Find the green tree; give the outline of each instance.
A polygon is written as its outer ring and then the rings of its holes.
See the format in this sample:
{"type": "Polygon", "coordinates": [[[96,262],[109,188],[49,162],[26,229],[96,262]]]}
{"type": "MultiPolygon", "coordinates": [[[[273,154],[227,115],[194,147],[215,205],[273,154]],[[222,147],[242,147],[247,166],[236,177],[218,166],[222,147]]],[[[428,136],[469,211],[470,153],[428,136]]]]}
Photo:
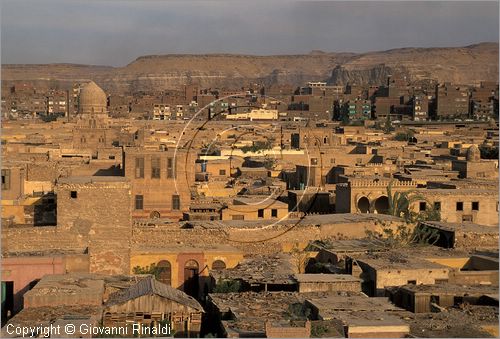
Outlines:
{"type": "Polygon", "coordinates": [[[412,244],[419,244],[423,245],[434,244],[439,239],[438,230],[421,225],[411,228],[418,222],[434,220],[440,221],[440,212],[434,208],[430,208],[431,204],[418,192],[414,190],[410,190],[401,192],[397,191],[393,193],[392,188],[393,184],[392,180],[387,187],[387,194],[389,207],[387,214],[398,217],[403,218],[404,222],[395,228],[390,226],[385,223],[381,223],[381,231],[372,231],[368,230],[365,232],[368,238],[382,240],[385,245],[390,248],[403,247],[412,244]],[[426,201],[426,211],[414,212],[411,208],[411,204],[417,201],[426,201]]]}
{"type": "Polygon", "coordinates": [[[154,263],[149,266],[144,267],[136,266],[133,269],[133,273],[136,274],[150,274],[154,276],[156,280],[157,279],[158,279],[161,272],[162,272],[162,268],[157,266],[154,263]]]}
{"type": "Polygon", "coordinates": [[[384,127],[384,132],[385,134],[389,134],[393,131],[395,130],[390,119],[390,114],[388,114],[386,120],[384,127]]]}
{"type": "Polygon", "coordinates": [[[240,281],[236,280],[222,280],[220,277],[213,291],[213,293],[235,293],[240,292],[241,286],[241,285],[240,281]]]}
{"type": "Polygon", "coordinates": [[[414,135],[414,132],[410,130],[406,132],[399,132],[395,135],[394,139],[398,141],[409,141],[411,137],[412,139],[414,135]]]}

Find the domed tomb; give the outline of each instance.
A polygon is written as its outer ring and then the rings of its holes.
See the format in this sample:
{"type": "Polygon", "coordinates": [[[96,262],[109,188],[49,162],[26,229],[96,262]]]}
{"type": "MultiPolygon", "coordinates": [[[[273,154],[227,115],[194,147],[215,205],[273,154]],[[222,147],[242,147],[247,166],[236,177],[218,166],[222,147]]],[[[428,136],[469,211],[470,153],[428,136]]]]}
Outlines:
{"type": "Polygon", "coordinates": [[[469,147],[466,154],[466,160],[470,162],[476,162],[480,161],[481,156],[480,151],[477,145],[473,145],[469,147]]]}
{"type": "Polygon", "coordinates": [[[105,93],[95,82],[91,81],[83,86],[80,91],[79,98],[79,114],[87,115],[102,114],[107,114],[107,96],[105,93]]]}

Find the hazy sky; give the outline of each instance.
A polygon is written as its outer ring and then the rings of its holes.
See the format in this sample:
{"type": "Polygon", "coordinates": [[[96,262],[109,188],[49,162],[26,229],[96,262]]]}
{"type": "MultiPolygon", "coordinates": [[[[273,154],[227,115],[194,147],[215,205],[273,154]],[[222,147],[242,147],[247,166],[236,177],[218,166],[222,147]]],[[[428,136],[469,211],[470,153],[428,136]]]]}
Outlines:
{"type": "Polygon", "coordinates": [[[375,1],[359,2],[270,1],[173,1],[115,0],[111,1],[81,0],[1,0],[1,63],[52,63],[61,62],[123,66],[141,55],[179,53],[242,53],[263,55],[276,54],[301,54],[316,50],[336,52],[360,52],[405,47],[460,46],[487,41],[499,41],[499,2],[462,1],[404,2],[375,1]]]}

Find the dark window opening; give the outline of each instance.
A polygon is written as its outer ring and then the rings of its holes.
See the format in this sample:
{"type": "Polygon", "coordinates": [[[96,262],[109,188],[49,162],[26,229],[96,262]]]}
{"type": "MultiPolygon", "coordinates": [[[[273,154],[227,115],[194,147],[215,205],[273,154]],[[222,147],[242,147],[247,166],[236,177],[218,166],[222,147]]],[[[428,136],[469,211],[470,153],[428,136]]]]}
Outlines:
{"type": "Polygon", "coordinates": [[[264,218],[264,211],[263,209],[259,209],[258,212],[258,218],[264,218]]]}
{"type": "Polygon", "coordinates": [[[459,211],[463,211],[463,202],[457,202],[456,205],[456,210],[459,211]]]}
{"type": "Polygon", "coordinates": [[[220,170],[219,171],[219,175],[226,175],[226,170],[222,169],[220,170]]]}
{"type": "Polygon", "coordinates": [[[140,157],[142,158],[136,158],[135,161],[135,178],[144,178],[144,158],[140,157]]]}
{"type": "Polygon", "coordinates": [[[138,210],[142,210],[143,208],[143,195],[136,195],[135,198],[135,209],[138,210]]]}
{"type": "Polygon", "coordinates": [[[151,161],[151,178],[155,179],[159,179],[160,177],[160,158],[158,157],[153,157],[151,161]]]}
{"type": "Polygon", "coordinates": [[[70,193],[70,197],[74,199],[78,198],[77,197],[77,191],[71,191],[70,193]]]}
{"type": "Polygon", "coordinates": [[[271,215],[273,218],[277,218],[278,216],[278,214],[277,209],[272,209],[271,211],[271,215]]]}
{"type": "Polygon", "coordinates": [[[180,199],[179,195],[172,195],[172,209],[175,210],[179,210],[180,208],[180,199]]]}
{"type": "Polygon", "coordinates": [[[426,202],[420,202],[419,205],[419,211],[425,211],[426,209],[426,202]]]}
{"type": "Polygon", "coordinates": [[[408,280],[407,283],[408,284],[416,285],[416,280],[408,280]]]}
{"type": "Polygon", "coordinates": [[[173,158],[168,158],[167,161],[167,178],[175,178],[175,175],[174,162],[173,158]]]}
{"type": "Polygon", "coordinates": [[[441,209],[441,202],[434,202],[434,209],[438,211],[442,210],[441,209]]]}
{"type": "Polygon", "coordinates": [[[472,210],[477,211],[479,211],[479,202],[472,202],[472,210]]]}
{"type": "Polygon", "coordinates": [[[2,182],[1,189],[4,190],[6,190],[10,189],[10,169],[3,169],[1,170],[2,182]]]}

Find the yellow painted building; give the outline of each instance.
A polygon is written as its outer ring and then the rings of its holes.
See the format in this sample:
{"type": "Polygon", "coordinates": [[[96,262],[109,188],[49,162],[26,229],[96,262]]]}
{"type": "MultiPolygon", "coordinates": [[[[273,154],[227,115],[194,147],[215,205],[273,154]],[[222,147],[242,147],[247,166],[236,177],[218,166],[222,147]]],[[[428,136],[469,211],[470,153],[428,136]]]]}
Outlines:
{"type": "Polygon", "coordinates": [[[200,292],[211,287],[212,283],[210,276],[210,271],[214,269],[233,268],[243,259],[243,253],[239,250],[233,247],[226,245],[219,245],[199,247],[181,246],[172,245],[159,249],[138,249],[131,252],[130,260],[131,274],[144,273],[151,265],[155,265],[157,270],[157,279],[175,288],[178,288],[191,295],[200,295],[200,292]]]}

